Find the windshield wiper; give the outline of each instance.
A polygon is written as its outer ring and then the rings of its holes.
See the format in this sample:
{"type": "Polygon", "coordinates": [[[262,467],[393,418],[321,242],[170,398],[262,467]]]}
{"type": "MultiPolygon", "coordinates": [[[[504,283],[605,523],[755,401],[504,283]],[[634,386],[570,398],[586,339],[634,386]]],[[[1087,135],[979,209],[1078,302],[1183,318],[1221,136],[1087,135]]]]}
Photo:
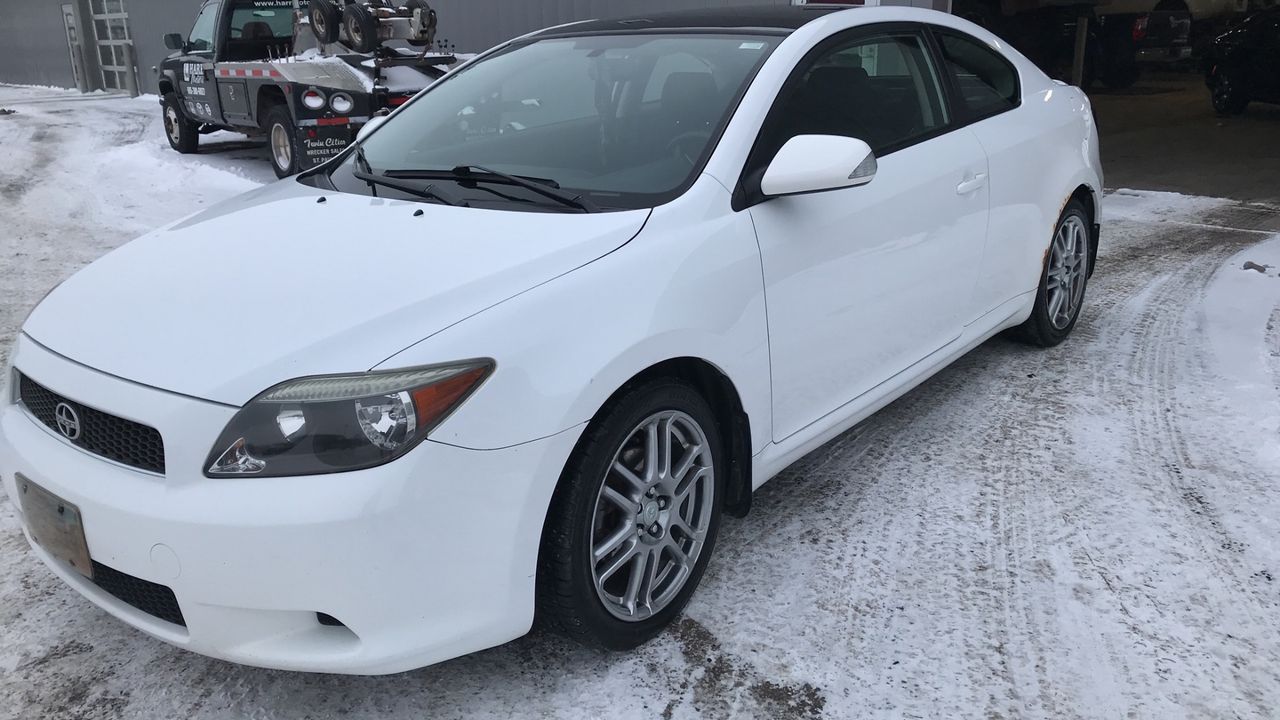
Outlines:
{"type": "Polygon", "coordinates": [[[390,170],[385,173],[386,177],[395,178],[452,178],[469,182],[494,182],[522,187],[534,193],[556,201],[566,206],[575,208],[587,213],[600,212],[599,207],[582,195],[561,190],[559,184],[552,180],[533,179],[510,174],[477,165],[460,165],[448,171],[420,170],[390,170]]]}
{"type": "Polygon", "coordinates": [[[379,175],[361,171],[354,171],[353,176],[372,185],[379,185],[395,189],[405,193],[426,199],[433,199],[450,206],[459,206],[470,207],[467,203],[456,198],[450,194],[437,189],[433,183],[424,186],[409,182],[405,182],[397,180],[384,174],[379,175]]]}

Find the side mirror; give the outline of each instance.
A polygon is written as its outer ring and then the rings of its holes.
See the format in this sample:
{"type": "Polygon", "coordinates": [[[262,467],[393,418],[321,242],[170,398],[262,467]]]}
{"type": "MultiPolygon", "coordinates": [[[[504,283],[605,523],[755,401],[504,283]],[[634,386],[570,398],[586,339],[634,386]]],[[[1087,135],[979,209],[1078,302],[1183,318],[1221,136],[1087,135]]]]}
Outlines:
{"type": "Polygon", "coordinates": [[[164,45],[169,49],[177,51],[184,50],[186,44],[184,39],[180,33],[168,33],[163,36],[164,45]]]}
{"type": "Polygon", "coordinates": [[[772,197],[817,192],[864,185],[872,181],[877,171],[877,161],[869,145],[861,140],[841,136],[823,135],[800,135],[792,138],[782,147],[768,167],[761,182],[762,195],[772,197]]]}
{"type": "Polygon", "coordinates": [[[369,135],[373,132],[387,120],[387,116],[383,115],[376,115],[363,125],[357,133],[356,141],[361,142],[369,135]]]}

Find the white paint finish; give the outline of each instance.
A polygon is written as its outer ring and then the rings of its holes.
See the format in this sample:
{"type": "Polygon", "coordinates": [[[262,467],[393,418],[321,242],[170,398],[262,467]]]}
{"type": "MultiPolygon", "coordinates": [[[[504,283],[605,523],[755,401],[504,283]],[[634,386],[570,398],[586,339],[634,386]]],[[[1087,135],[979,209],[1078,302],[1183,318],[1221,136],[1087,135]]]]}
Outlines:
{"type": "Polygon", "coordinates": [[[759,254],[749,214],[727,212],[730,193],[712,178],[704,175],[679,201],[656,207],[643,232],[632,242],[583,269],[528,292],[430,338],[391,359],[378,369],[409,367],[448,357],[495,357],[499,366],[484,387],[435,432],[440,440],[476,448],[505,447],[589,420],[618,388],[644,369],[671,358],[692,357],[704,359],[729,377],[737,389],[751,423],[753,452],[763,449],[771,438],[768,339],[759,254]]]}
{"type": "Polygon", "coordinates": [[[23,340],[14,359],[19,369],[76,399],[161,429],[171,475],[162,479],[121,469],[67,446],[10,404],[0,411],[0,463],[9,496],[18,470],[85,510],[91,552],[125,572],[159,581],[151,549],[163,543],[177,556],[181,572],[172,582],[190,622],[189,634],[175,632],[63,574],[65,579],[110,612],[168,642],[238,662],[281,668],[376,673],[414,667],[503,642],[529,629],[537,548],[550,495],[583,426],[630,377],[661,360],[700,357],[730,378],[750,419],[755,487],[1028,313],[1052,218],[1076,184],[1102,187],[1088,107],[1015,56],[1028,96],[1020,109],[882,157],[877,177],[864,187],[769,200],[746,211],[732,211],[730,198],[762,119],[797,59],[830,34],[859,24],[895,20],[927,21],[971,31],[996,46],[999,42],[958,19],[910,9],[873,8],[826,16],[784,40],[748,91],[703,174],[683,196],[654,210],[598,215],[511,213],[382,201],[277,183],[133,242],[72,278],[34,312],[26,331],[70,361],[23,340]],[[287,377],[435,363],[477,356],[495,357],[498,370],[431,438],[394,463],[359,473],[265,481],[208,481],[199,471],[214,439],[239,404],[287,377]],[[316,628],[317,609],[347,622],[355,635],[316,628]]]}
{"type": "Polygon", "coordinates": [[[648,211],[587,215],[486,212],[321,191],[287,180],[250,193],[119,248],[68,280],[42,303],[25,325],[25,332],[54,351],[105,372],[148,385],[239,406],[275,383],[306,375],[368,370],[411,344],[492,305],[589,262],[629,241],[642,227],[648,211]],[[289,232],[277,230],[282,218],[287,218],[289,232]]]}
{"type": "Polygon", "coordinates": [[[864,141],[838,136],[806,135],[792,138],[783,146],[768,167],[761,181],[761,188],[765,197],[771,197],[833,190],[866,184],[874,178],[876,162],[870,147],[864,141]]]}
{"type": "Polygon", "coordinates": [[[114,569],[172,587],[187,621],[186,630],[159,621],[117,601],[38,551],[37,555],[84,596],[126,622],[162,640],[202,653],[241,663],[306,671],[378,674],[406,670],[501,643],[526,633],[532,621],[533,576],[546,501],[581,428],[505,451],[475,452],[427,441],[396,463],[357,473],[269,480],[211,480],[200,474],[212,433],[231,417],[231,409],[124,382],[75,364],[22,340],[14,361],[56,392],[78,396],[156,427],[165,439],[168,476],[159,478],[116,466],[72,448],[15,405],[0,406],[0,448],[6,493],[16,499],[13,475],[18,472],[81,509],[91,556],[114,569]],[[317,610],[338,617],[356,634],[356,641],[315,624],[317,610]],[[167,545],[182,568],[177,576],[154,563],[156,544],[167,545]]]}
{"type": "Polygon", "coordinates": [[[984,247],[989,197],[982,186],[961,194],[959,184],[987,172],[986,156],[972,134],[963,129],[879,158],[878,176],[866,186],[772,200],[752,208],[766,281],[772,360],[774,439],[780,442],[957,338],[970,315],[971,297],[984,247]]]}
{"type": "Polygon", "coordinates": [[[1088,99],[1079,89],[1044,82],[1026,68],[1020,68],[1024,85],[1023,105],[1015,112],[1000,114],[976,123],[970,128],[987,153],[990,169],[991,216],[981,278],[977,285],[978,308],[988,307],[1034,288],[1044,259],[1048,233],[1057,222],[1070,192],[1081,185],[1091,189],[1095,204],[1100,204],[1102,182],[1097,133],[1088,99]],[[1028,158],[1044,157],[1044,161],[1028,162],[1028,158]]]}

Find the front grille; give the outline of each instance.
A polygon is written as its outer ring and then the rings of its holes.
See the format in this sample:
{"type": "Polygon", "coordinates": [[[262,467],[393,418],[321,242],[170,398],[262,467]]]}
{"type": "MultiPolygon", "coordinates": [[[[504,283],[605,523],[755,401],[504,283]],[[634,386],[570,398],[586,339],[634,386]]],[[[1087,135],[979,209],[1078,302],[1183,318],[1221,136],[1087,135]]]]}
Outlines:
{"type": "Polygon", "coordinates": [[[116,598],[137,609],[161,620],[185,627],[186,623],[175,596],[170,588],[117,571],[93,560],[93,581],[95,585],[116,598]]]}
{"type": "Polygon", "coordinates": [[[165,473],[164,445],[160,433],[153,428],[90,408],[56,394],[27,377],[19,374],[19,397],[22,403],[35,418],[61,436],[66,437],[59,427],[56,416],[57,405],[64,403],[74,410],[79,419],[80,436],[69,442],[89,452],[128,466],[159,474],[165,473]]]}

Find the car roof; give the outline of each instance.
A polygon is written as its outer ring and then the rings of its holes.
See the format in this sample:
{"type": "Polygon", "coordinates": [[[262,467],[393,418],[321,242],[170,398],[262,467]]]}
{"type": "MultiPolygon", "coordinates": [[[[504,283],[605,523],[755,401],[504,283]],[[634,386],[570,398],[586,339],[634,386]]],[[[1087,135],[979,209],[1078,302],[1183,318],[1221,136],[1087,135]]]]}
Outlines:
{"type": "Polygon", "coordinates": [[[846,8],[818,5],[801,5],[797,6],[733,6],[708,9],[669,11],[605,20],[591,20],[553,28],[537,33],[534,37],[678,31],[709,31],[720,30],[740,32],[746,31],[785,35],[820,17],[846,8]]]}

